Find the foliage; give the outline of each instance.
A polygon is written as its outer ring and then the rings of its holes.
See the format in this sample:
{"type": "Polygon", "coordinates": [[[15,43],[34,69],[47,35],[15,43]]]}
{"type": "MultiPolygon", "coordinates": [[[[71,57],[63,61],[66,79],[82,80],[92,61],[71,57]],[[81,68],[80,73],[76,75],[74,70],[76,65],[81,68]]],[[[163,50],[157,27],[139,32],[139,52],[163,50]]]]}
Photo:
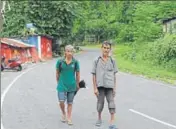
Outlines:
{"type": "MultiPolygon", "coordinates": [[[[123,59],[130,61],[131,62],[126,64],[130,67],[131,63],[136,64],[135,68],[136,67],[144,63],[149,65],[150,66],[157,66],[161,67],[165,69],[176,71],[176,40],[175,42],[176,37],[174,35],[170,35],[163,36],[162,25],[162,20],[165,19],[176,16],[176,2],[168,1],[38,1],[30,0],[26,1],[10,1],[11,10],[6,10],[5,14],[6,24],[3,25],[3,31],[0,36],[12,37],[10,36],[27,36],[30,32],[30,34],[34,34],[34,33],[51,35],[57,39],[62,39],[63,45],[70,43],[78,44],[88,42],[85,41],[86,37],[95,37],[96,42],[101,42],[105,40],[110,40],[114,43],[119,45],[120,44],[124,44],[126,50],[118,55],[119,59],[121,56],[121,61],[125,61],[123,59]],[[29,32],[26,28],[26,23],[33,23],[38,30],[29,32]]],[[[150,70],[146,65],[145,70],[150,70]]],[[[54,43],[53,46],[57,47],[58,45],[54,43]]],[[[138,68],[142,71],[143,66],[138,68]]]]}
{"type": "Polygon", "coordinates": [[[73,21],[76,16],[75,7],[76,9],[77,3],[78,2],[71,1],[73,2],[61,1],[35,1],[31,0],[33,1],[10,1],[11,9],[9,12],[7,9],[5,16],[7,23],[8,24],[4,24],[3,36],[24,36],[25,32],[27,31],[26,28],[26,24],[29,23],[33,23],[36,28],[37,28],[38,34],[45,34],[53,36],[57,38],[60,37],[66,37],[70,35],[71,35],[71,30],[73,26],[73,21]]]}
{"type": "Polygon", "coordinates": [[[135,63],[143,61],[145,63],[150,65],[161,66],[164,68],[165,68],[170,71],[171,70],[176,72],[176,35],[167,35],[163,37],[165,38],[161,38],[155,41],[156,42],[142,43],[133,43],[125,45],[126,46],[128,46],[126,52],[121,53],[121,55],[124,59],[129,60],[135,63]]]}
{"type": "MultiPolygon", "coordinates": [[[[135,43],[135,45],[132,44],[134,43],[129,44],[123,43],[113,46],[113,56],[116,60],[117,58],[118,65],[118,69],[121,71],[125,72],[129,72],[133,74],[141,75],[142,77],[155,79],[170,83],[176,85],[176,69],[169,67],[163,67],[162,65],[158,65],[155,63],[151,63],[152,61],[153,60],[149,59],[144,60],[143,57],[144,50],[146,50],[146,44],[150,44],[152,43],[148,43],[144,42],[146,43],[135,43]],[[132,55],[133,51],[135,54],[134,58],[132,59],[133,56],[132,55]],[[129,54],[128,56],[126,55],[129,54]]],[[[95,44],[97,45],[88,45],[85,47],[94,48],[99,48],[102,46],[99,44],[95,44]]],[[[172,60],[173,62],[174,65],[174,60],[172,60]]]]}
{"type": "Polygon", "coordinates": [[[149,42],[154,41],[162,36],[162,19],[172,17],[176,15],[176,3],[169,1],[87,1],[81,3],[83,4],[82,8],[78,8],[82,15],[74,21],[74,31],[73,31],[75,38],[79,38],[87,35],[96,35],[97,41],[100,40],[100,41],[112,39],[117,43],[122,42],[149,42]]]}
{"type": "Polygon", "coordinates": [[[75,11],[74,11],[77,4],[76,2],[58,1],[29,1],[29,6],[30,10],[28,12],[29,19],[30,19],[32,23],[34,23],[37,28],[39,29],[39,33],[50,35],[58,37],[65,37],[70,36],[71,31],[73,24],[73,19],[74,19],[76,15],[75,11]]]}
{"type": "Polygon", "coordinates": [[[24,35],[25,28],[25,24],[29,21],[27,17],[27,10],[28,12],[27,4],[28,6],[27,1],[23,1],[19,2],[20,1],[15,2],[11,1],[13,2],[10,2],[11,8],[11,10],[6,9],[5,14],[5,21],[6,21],[3,26],[3,33],[1,33],[1,36],[7,37],[16,36],[20,36],[24,35]]]}
{"type": "Polygon", "coordinates": [[[153,60],[154,63],[159,65],[163,65],[167,68],[171,68],[175,69],[176,72],[176,64],[175,66],[176,62],[176,35],[166,35],[165,37],[160,39],[153,43],[150,43],[147,48],[144,55],[144,59],[153,60]]]}
{"type": "Polygon", "coordinates": [[[37,33],[42,34],[46,34],[51,35],[55,37],[65,37],[66,42],[77,41],[83,41],[86,35],[95,35],[96,41],[100,42],[104,40],[108,40],[110,39],[116,42],[136,42],[153,41],[158,38],[162,35],[162,28],[161,21],[162,19],[171,17],[176,15],[176,3],[169,1],[83,1],[79,2],[75,1],[33,1],[10,1],[11,9],[9,12],[7,9],[5,16],[8,23],[4,25],[3,36],[24,35],[26,31],[25,28],[26,23],[33,23],[37,28],[37,33]]]}

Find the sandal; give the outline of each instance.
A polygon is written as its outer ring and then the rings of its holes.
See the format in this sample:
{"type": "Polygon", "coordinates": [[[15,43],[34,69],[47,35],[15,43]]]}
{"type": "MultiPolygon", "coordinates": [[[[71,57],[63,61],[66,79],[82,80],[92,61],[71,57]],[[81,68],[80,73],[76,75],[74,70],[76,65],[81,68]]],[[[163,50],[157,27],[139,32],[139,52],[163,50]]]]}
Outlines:
{"type": "Polygon", "coordinates": [[[66,116],[62,116],[61,121],[61,122],[65,123],[67,121],[66,116]]]}
{"type": "Polygon", "coordinates": [[[110,125],[109,128],[110,129],[119,129],[114,125],[110,125]]]}
{"type": "Polygon", "coordinates": [[[96,124],[94,125],[98,126],[101,126],[102,122],[102,120],[97,120],[96,124]]]}
{"type": "Polygon", "coordinates": [[[67,124],[69,125],[73,125],[72,121],[71,120],[67,120],[67,124]]]}

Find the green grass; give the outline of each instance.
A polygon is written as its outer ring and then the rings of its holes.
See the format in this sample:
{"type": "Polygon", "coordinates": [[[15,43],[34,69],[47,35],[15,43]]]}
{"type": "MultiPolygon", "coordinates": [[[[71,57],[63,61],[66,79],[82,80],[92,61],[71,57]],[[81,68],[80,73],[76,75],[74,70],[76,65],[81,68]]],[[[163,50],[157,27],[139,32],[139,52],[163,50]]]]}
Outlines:
{"type": "MultiPolygon", "coordinates": [[[[141,54],[145,48],[144,44],[139,46],[141,47],[137,48],[137,52],[136,56],[137,60],[135,61],[130,60],[132,59],[128,59],[123,56],[122,55],[133,50],[133,49],[131,46],[122,44],[119,44],[113,47],[113,53],[114,57],[117,61],[118,63],[118,67],[120,71],[134,74],[139,75],[141,75],[147,78],[158,80],[172,84],[175,84],[176,86],[176,73],[170,70],[170,71],[165,69],[161,66],[153,65],[151,63],[147,63],[151,61],[148,61],[148,62],[141,59],[141,54]]],[[[93,48],[100,48],[100,45],[89,45],[86,47],[93,48]]]]}
{"type": "MultiPolygon", "coordinates": [[[[173,84],[175,83],[176,79],[176,73],[169,71],[160,66],[152,65],[145,61],[141,60],[140,59],[134,62],[133,61],[128,59],[124,59],[124,57],[122,57],[122,53],[124,53],[131,50],[132,48],[128,46],[122,45],[118,45],[115,47],[114,54],[114,55],[118,62],[118,66],[121,71],[129,72],[135,74],[146,76],[146,77],[159,80],[173,84]]],[[[140,51],[139,54],[136,56],[140,56],[140,51]]]]}

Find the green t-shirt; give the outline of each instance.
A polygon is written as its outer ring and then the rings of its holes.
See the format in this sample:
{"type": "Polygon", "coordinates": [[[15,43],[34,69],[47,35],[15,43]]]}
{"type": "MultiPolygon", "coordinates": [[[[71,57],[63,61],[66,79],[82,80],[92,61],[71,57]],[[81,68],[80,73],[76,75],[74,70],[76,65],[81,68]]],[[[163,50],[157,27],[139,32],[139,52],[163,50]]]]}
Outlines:
{"type": "Polygon", "coordinates": [[[65,59],[59,59],[56,64],[56,69],[59,70],[59,65],[61,62],[61,71],[59,75],[59,78],[57,86],[57,90],[61,92],[70,92],[75,91],[77,90],[76,81],[75,72],[79,71],[80,70],[79,63],[76,59],[73,58],[70,64],[67,65],[65,59]],[[76,64],[76,68],[75,70],[75,66],[76,64]]]}

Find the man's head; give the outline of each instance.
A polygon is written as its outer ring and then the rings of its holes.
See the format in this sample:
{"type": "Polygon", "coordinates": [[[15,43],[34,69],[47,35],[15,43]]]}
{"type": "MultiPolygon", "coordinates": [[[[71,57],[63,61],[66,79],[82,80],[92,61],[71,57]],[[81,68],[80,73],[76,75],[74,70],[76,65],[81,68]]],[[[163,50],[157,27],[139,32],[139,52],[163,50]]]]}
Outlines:
{"type": "Polygon", "coordinates": [[[65,48],[65,57],[71,58],[73,55],[74,51],[74,47],[71,45],[66,45],[65,48]]]}
{"type": "Polygon", "coordinates": [[[111,50],[111,43],[107,41],[104,41],[102,44],[102,50],[103,56],[108,56],[111,50]]]}

